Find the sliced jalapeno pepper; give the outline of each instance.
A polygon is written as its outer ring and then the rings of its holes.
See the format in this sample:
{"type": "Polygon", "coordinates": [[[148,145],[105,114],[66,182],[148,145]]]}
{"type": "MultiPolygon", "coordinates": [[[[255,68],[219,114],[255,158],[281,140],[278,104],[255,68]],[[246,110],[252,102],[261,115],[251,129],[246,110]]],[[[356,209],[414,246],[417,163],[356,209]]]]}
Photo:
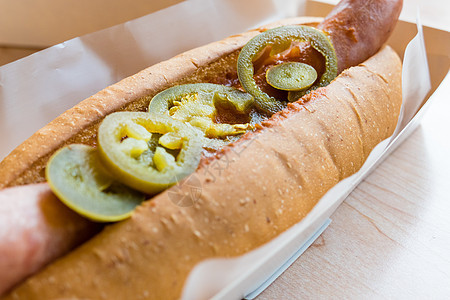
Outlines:
{"type": "Polygon", "coordinates": [[[250,111],[254,104],[254,100],[252,96],[235,88],[216,84],[206,83],[199,83],[197,84],[188,84],[176,86],[165,90],[153,97],[149,106],[149,112],[164,115],[168,115],[174,119],[187,123],[201,130],[206,138],[203,143],[205,147],[214,149],[219,148],[231,141],[233,136],[239,135],[247,131],[252,129],[254,124],[260,121],[260,118],[256,118],[256,114],[250,114],[250,111]],[[222,122],[217,122],[220,108],[233,111],[235,118],[230,123],[222,122]],[[246,123],[240,123],[241,119],[245,119],[246,123]]]}
{"type": "MultiPolygon", "coordinates": [[[[272,46],[271,56],[288,48],[291,42],[310,42],[311,46],[318,51],[325,57],[326,63],[326,70],[319,80],[320,81],[304,92],[306,93],[315,88],[326,85],[337,76],[337,60],[334,48],[327,36],[321,31],[312,27],[297,25],[280,27],[268,30],[258,35],[252,39],[244,46],[239,55],[237,64],[238,76],[244,90],[255,97],[256,105],[261,109],[270,113],[274,113],[284,108],[286,103],[268,95],[261,90],[257,85],[254,79],[254,71],[253,62],[264,49],[268,46],[272,46]]],[[[293,98],[293,93],[289,98],[293,98]]]]}
{"type": "Polygon", "coordinates": [[[98,147],[100,156],[105,165],[118,180],[137,190],[150,194],[158,193],[195,171],[199,163],[202,150],[202,140],[198,131],[183,123],[167,116],[141,112],[117,112],[106,117],[101,124],[98,131],[98,147]]]}
{"type": "Polygon", "coordinates": [[[144,194],[138,192],[116,181],[111,177],[100,163],[95,148],[84,145],[74,144],[61,149],[54,154],[49,161],[46,170],[46,176],[49,186],[58,198],[70,208],[82,215],[95,221],[106,222],[118,221],[129,217],[136,206],[140,204],[144,199],[144,194]]]}
{"type": "Polygon", "coordinates": [[[317,77],[317,73],[315,69],[311,66],[303,63],[297,62],[288,62],[273,66],[268,69],[266,73],[266,79],[269,84],[273,87],[281,90],[290,91],[300,91],[308,88],[316,81],[317,77]]]}

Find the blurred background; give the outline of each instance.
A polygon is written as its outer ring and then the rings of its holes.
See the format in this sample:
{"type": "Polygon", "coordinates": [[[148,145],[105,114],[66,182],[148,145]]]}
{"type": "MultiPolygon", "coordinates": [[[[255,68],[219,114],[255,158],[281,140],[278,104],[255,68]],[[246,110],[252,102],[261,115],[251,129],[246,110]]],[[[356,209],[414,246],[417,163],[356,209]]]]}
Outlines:
{"type": "MultiPolygon", "coordinates": [[[[48,47],[76,37],[126,22],[184,1],[203,1],[201,0],[135,0],[131,2],[124,0],[0,0],[0,66],[16,60],[48,47]]],[[[402,13],[402,19],[411,21],[415,20],[417,6],[420,7],[424,25],[446,30],[450,29],[450,0],[404,0],[404,7],[402,13]],[[436,7],[442,8],[437,11],[436,7]]],[[[318,0],[318,2],[335,4],[340,0],[318,0]]],[[[291,0],[280,0],[281,5],[291,0]]]]}
{"type": "Polygon", "coordinates": [[[116,25],[148,14],[166,8],[184,0],[135,0],[131,1],[121,0],[0,0],[0,66],[16,60],[48,47],[76,37],[116,25]]]}

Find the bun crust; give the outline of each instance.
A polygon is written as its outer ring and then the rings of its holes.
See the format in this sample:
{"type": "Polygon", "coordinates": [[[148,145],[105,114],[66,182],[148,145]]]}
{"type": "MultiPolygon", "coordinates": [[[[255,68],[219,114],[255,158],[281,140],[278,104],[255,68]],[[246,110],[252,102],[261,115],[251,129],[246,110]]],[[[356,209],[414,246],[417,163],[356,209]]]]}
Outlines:
{"type": "MultiPolygon", "coordinates": [[[[243,254],[267,242],[302,219],[328,190],[342,179],[358,171],[373,148],[393,133],[401,106],[401,61],[391,47],[385,47],[363,64],[343,71],[332,83],[309,94],[307,104],[293,103],[264,123],[257,131],[247,134],[237,142],[224,148],[218,157],[204,161],[191,177],[192,183],[177,185],[146,202],[126,221],[109,226],[94,238],[27,281],[11,293],[6,299],[63,298],[134,298],[175,299],[180,297],[184,283],[190,271],[198,262],[211,257],[228,257],[243,254]],[[190,205],[182,205],[174,199],[174,195],[190,195],[190,205]],[[192,184],[202,192],[192,195],[192,184]],[[217,165],[226,167],[217,171],[212,171],[217,165]]],[[[137,79],[147,77],[149,73],[158,74],[154,68],[150,68],[94,96],[96,100],[102,95],[119,102],[116,92],[126,96],[126,85],[130,84],[134,99],[151,90],[149,84],[144,88],[138,86],[137,79]]],[[[106,106],[102,101],[102,112],[88,114],[95,121],[105,114],[106,106]]],[[[160,80],[158,87],[152,87],[154,91],[171,84],[167,78],[160,80]]],[[[188,58],[194,58],[192,53],[178,56],[175,61],[188,58]]],[[[233,49],[226,41],[210,47],[219,49],[222,43],[233,49]]],[[[166,62],[157,69],[161,71],[172,62],[166,62]]],[[[73,115],[84,106],[72,110],[73,115]]],[[[120,103],[115,107],[122,107],[128,103],[120,103]]],[[[240,36],[227,41],[241,40],[240,36]]],[[[199,67],[192,65],[192,73],[199,67]]],[[[233,53],[231,49],[222,53],[233,53]]]]}

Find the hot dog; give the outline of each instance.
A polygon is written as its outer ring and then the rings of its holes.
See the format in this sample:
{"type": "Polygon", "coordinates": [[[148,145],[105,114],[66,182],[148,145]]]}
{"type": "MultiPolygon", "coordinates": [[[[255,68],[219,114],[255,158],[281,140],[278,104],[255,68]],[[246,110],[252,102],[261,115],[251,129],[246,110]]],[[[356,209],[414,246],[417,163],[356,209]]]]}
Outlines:
{"type": "MultiPolygon", "coordinates": [[[[137,209],[131,219],[109,227],[99,235],[15,290],[10,296],[32,297],[32,295],[49,298],[75,296],[96,297],[97,293],[108,291],[115,296],[135,295],[136,291],[145,292],[148,287],[152,297],[179,297],[184,279],[194,264],[207,257],[239,255],[264,243],[301,219],[311,208],[324,192],[340,180],[356,172],[374,146],[393,132],[399,107],[399,61],[389,48],[384,48],[381,52],[359,67],[345,71],[329,86],[311,93],[262,124],[259,129],[246,135],[211,158],[204,158],[196,174],[202,187],[202,196],[192,207],[182,208],[173,204],[166,191],[137,209]],[[241,153],[236,159],[246,163],[230,165],[220,177],[212,179],[205,171],[211,164],[229,159],[231,153],[241,153]],[[106,265],[116,271],[98,277],[96,282],[84,282],[84,274],[99,274],[106,265]],[[265,188],[248,195],[248,189],[240,188],[241,182],[265,188]],[[132,277],[133,287],[126,291],[118,282],[130,280],[133,272],[143,280],[132,277]],[[172,281],[166,280],[174,265],[178,275],[172,281]],[[190,258],[172,265],[181,252],[190,258]],[[71,284],[61,284],[60,280],[66,278],[68,271],[71,275],[71,284]],[[347,133],[356,131],[360,133],[350,138],[347,133]],[[337,119],[347,117],[349,121],[342,122],[337,119]],[[227,191],[233,183],[233,194],[227,191]],[[148,282],[152,282],[156,285],[149,289],[148,282]],[[217,199],[221,195],[227,195],[226,199],[217,199]],[[285,188],[290,191],[278,193],[285,188]],[[233,237],[224,239],[229,233],[233,237]]],[[[41,172],[50,154],[63,145],[74,142],[95,143],[95,139],[87,138],[96,131],[99,120],[112,111],[124,108],[134,110],[142,108],[143,104],[136,100],[175,84],[200,81],[233,84],[236,71],[234,65],[237,52],[257,32],[248,33],[186,53],[172,60],[150,68],[119,83],[88,99],[53,122],[17,149],[0,164],[2,186],[36,183],[45,180],[41,172]],[[182,63],[184,67],[179,74],[171,74],[170,67],[182,63]],[[217,76],[217,69],[226,70],[227,76],[217,76]],[[46,149],[34,149],[37,142],[46,145],[46,149]],[[74,122],[79,125],[75,134],[72,129],[74,122]]],[[[387,38],[386,33],[391,31],[401,7],[401,1],[387,1],[362,5],[360,1],[345,1],[317,27],[329,33],[335,47],[340,71],[360,63],[377,51],[387,38]],[[378,15],[368,15],[366,20],[346,18],[352,12],[351,8],[369,10],[371,4],[378,15]],[[370,17],[380,24],[370,42],[363,39],[365,27],[370,17]],[[346,54],[353,47],[359,47],[357,62],[351,61],[355,56],[346,54]],[[385,8],[389,14],[384,14],[380,8],[385,8]],[[336,37],[344,32],[346,38],[336,37]]],[[[319,57],[315,50],[305,45],[301,57],[305,61],[319,57]]],[[[86,233],[93,228],[86,222],[86,233]]],[[[298,19],[287,23],[299,23],[298,19]]]]}

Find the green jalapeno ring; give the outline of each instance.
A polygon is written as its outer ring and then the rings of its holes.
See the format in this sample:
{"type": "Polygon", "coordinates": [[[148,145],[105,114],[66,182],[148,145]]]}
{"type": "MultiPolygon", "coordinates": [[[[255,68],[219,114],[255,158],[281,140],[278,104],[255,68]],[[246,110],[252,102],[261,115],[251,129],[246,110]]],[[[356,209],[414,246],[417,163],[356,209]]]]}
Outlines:
{"type": "Polygon", "coordinates": [[[142,112],[117,112],[107,116],[100,125],[98,132],[98,147],[100,156],[105,166],[118,180],[135,189],[148,194],[155,194],[177,183],[177,181],[195,171],[200,161],[202,149],[202,140],[198,132],[190,127],[190,126],[166,116],[142,112]],[[152,142],[152,134],[162,135],[154,151],[147,146],[152,142]],[[179,148],[179,152],[173,157],[169,150],[179,148]],[[163,164],[161,169],[155,161],[155,158],[163,164]],[[126,143],[127,139],[131,143],[126,143]]]}
{"type": "Polygon", "coordinates": [[[61,201],[67,206],[79,214],[94,221],[101,222],[113,222],[122,220],[129,217],[133,212],[135,207],[145,200],[145,195],[134,190],[116,181],[111,177],[100,163],[96,149],[89,146],[78,144],[74,144],[60,149],[50,158],[45,171],[46,178],[50,188],[61,201]]]}
{"type": "Polygon", "coordinates": [[[233,87],[209,83],[197,83],[180,85],[169,88],[157,94],[151,99],[148,110],[151,113],[162,115],[168,115],[173,118],[189,124],[203,132],[204,136],[203,143],[204,147],[210,149],[219,149],[236,139],[235,137],[252,129],[255,124],[261,122],[261,116],[251,113],[252,108],[254,108],[254,98],[249,94],[233,87]],[[226,107],[230,107],[239,115],[246,115],[248,118],[248,123],[215,123],[215,115],[217,106],[226,107]],[[186,109],[186,105],[190,105],[190,110],[186,109]],[[193,97],[193,101],[189,103],[191,98],[188,97],[193,97]],[[181,111],[188,114],[184,116],[181,111]]]}
{"type": "Polygon", "coordinates": [[[241,113],[245,113],[250,109],[254,102],[254,98],[249,94],[232,87],[217,84],[207,83],[197,83],[193,84],[186,84],[174,86],[163,91],[154,96],[150,102],[148,110],[150,112],[158,114],[165,114],[173,106],[173,102],[179,99],[185,95],[199,93],[210,94],[214,94],[213,96],[215,101],[221,99],[228,102],[233,105],[236,110],[241,113]]]}
{"type": "Polygon", "coordinates": [[[252,39],[244,46],[239,55],[237,65],[238,77],[245,91],[254,96],[258,108],[269,113],[274,113],[284,108],[286,103],[278,100],[263,92],[257,85],[253,77],[254,73],[253,61],[262,50],[271,44],[275,50],[280,52],[288,47],[288,41],[310,42],[311,46],[318,51],[325,57],[326,63],[326,70],[319,80],[319,83],[312,86],[309,90],[329,84],[337,75],[337,57],[333,46],[331,42],[323,32],[315,28],[301,25],[294,25],[280,27],[268,30],[258,35],[252,39]]]}
{"type": "Polygon", "coordinates": [[[302,91],[308,88],[313,85],[317,78],[317,73],[315,69],[311,66],[303,63],[297,62],[286,62],[270,67],[266,72],[266,80],[268,84],[277,89],[288,91],[302,91]]]}

